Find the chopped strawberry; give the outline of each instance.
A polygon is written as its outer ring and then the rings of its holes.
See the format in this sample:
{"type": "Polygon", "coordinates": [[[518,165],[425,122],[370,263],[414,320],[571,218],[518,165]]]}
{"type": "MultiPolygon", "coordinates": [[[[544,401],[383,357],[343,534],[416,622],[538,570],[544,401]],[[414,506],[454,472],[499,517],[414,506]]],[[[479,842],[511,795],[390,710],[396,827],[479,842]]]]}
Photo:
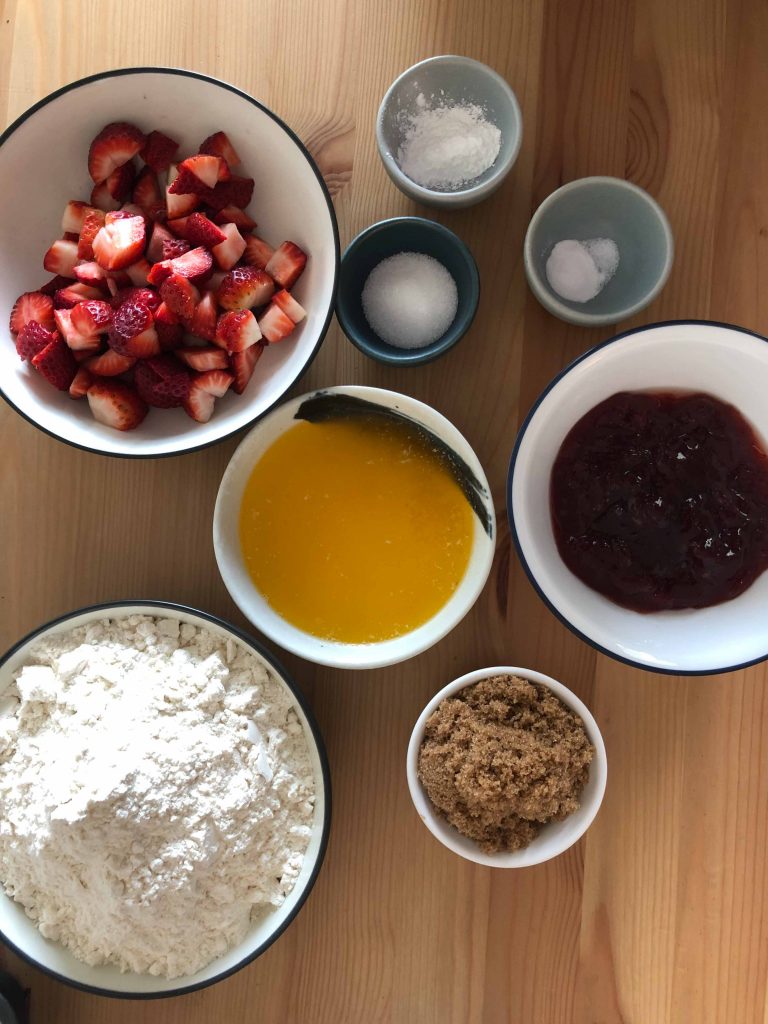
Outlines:
{"type": "Polygon", "coordinates": [[[188,324],[189,331],[198,337],[208,341],[214,341],[218,316],[215,294],[209,290],[204,292],[196,306],[192,317],[188,324]]]}
{"type": "Polygon", "coordinates": [[[231,205],[225,207],[214,215],[213,221],[218,225],[233,222],[243,233],[247,231],[253,231],[257,225],[255,221],[247,214],[242,210],[237,207],[231,205]]]}
{"type": "Polygon", "coordinates": [[[104,212],[118,210],[120,205],[119,201],[113,198],[110,192],[106,180],[94,186],[91,193],[90,200],[92,206],[104,212]]]}
{"type": "Polygon", "coordinates": [[[130,161],[114,169],[105,181],[111,197],[120,203],[124,203],[131,193],[136,176],[135,166],[130,161]]]}
{"type": "Polygon", "coordinates": [[[104,377],[119,376],[134,366],[137,361],[135,357],[120,354],[110,348],[103,352],[88,359],[84,365],[91,374],[104,377]]]}
{"type": "Polygon", "coordinates": [[[62,232],[66,233],[70,232],[79,235],[86,217],[94,208],[85,202],[74,200],[70,200],[66,206],[62,218],[62,232]]]}
{"type": "Polygon", "coordinates": [[[180,323],[179,318],[167,305],[162,299],[154,312],[156,324],[177,325],[180,323]]]}
{"type": "Polygon", "coordinates": [[[55,294],[53,300],[54,309],[71,309],[75,305],[83,300],[98,299],[103,298],[103,293],[100,288],[79,281],[74,283],[70,283],[66,288],[59,289],[55,294]]]}
{"type": "Polygon", "coordinates": [[[150,209],[163,201],[163,197],[156,174],[150,166],[145,166],[137,177],[133,188],[132,197],[133,203],[144,209],[150,209]]]}
{"type": "Polygon", "coordinates": [[[284,289],[275,293],[272,298],[273,303],[276,305],[296,324],[306,317],[306,312],[303,308],[288,291],[284,289]]]}
{"type": "Polygon", "coordinates": [[[29,321],[35,321],[50,329],[54,328],[54,305],[51,297],[39,291],[25,292],[14,302],[10,317],[10,330],[14,333],[19,333],[29,321]]]}
{"type": "Polygon", "coordinates": [[[205,139],[199,148],[199,153],[214,155],[222,157],[230,168],[238,166],[241,162],[238,154],[228,137],[223,131],[218,131],[205,139]]]}
{"type": "Polygon", "coordinates": [[[160,320],[156,320],[155,326],[157,333],[161,351],[171,351],[177,349],[183,340],[184,332],[183,326],[180,322],[172,323],[164,322],[160,320]]]}
{"type": "Polygon", "coordinates": [[[163,261],[169,261],[190,251],[192,247],[190,243],[186,239],[180,238],[174,238],[163,243],[163,251],[162,255],[163,261]]]}
{"type": "Polygon", "coordinates": [[[217,398],[222,397],[233,383],[233,376],[230,372],[218,369],[213,369],[197,375],[193,381],[195,386],[202,389],[217,398]]]}
{"type": "Polygon", "coordinates": [[[167,170],[173,161],[179,144],[174,140],[161,132],[154,130],[147,135],[144,145],[139,154],[146,164],[155,172],[162,172],[167,170]]]}
{"type": "Polygon", "coordinates": [[[177,237],[186,238],[186,226],[191,215],[176,218],[167,222],[167,228],[177,237]]]}
{"type": "Polygon", "coordinates": [[[99,231],[93,241],[93,248],[96,260],[101,266],[110,271],[125,268],[138,260],[143,254],[145,243],[145,222],[142,217],[130,216],[104,225],[99,231]]]}
{"type": "Polygon", "coordinates": [[[264,269],[282,288],[290,290],[304,269],[307,258],[305,253],[293,241],[285,241],[277,248],[264,269]]]}
{"type": "Polygon", "coordinates": [[[151,268],[150,263],[143,257],[126,268],[126,272],[132,284],[137,287],[142,287],[147,285],[148,281],[148,275],[151,268]]]}
{"type": "Polygon", "coordinates": [[[149,284],[158,285],[169,276],[173,274],[192,279],[199,279],[208,274],[212,267],[212,258],[209,252],[200,246],[173,259],[161,261],[153,265],[148,276],[149,284]]]}
{"type": "Polygon", "coordinates": [[[88,169],[92,179],[96,183],[103,182],[116,169],[126,164],[141,150],[145,143],[145,137],[141,131],[133,125],[125,122],[115,122],[105,126],[94,139],[90,147],[88,157],[88,169]]]}
{"type": "Polygon", "coordinates": [[[226,224],[221,227],[226,236],[226,240],[213,247],[212,251],[218,265],[222,270],[229,270],[239,261],[245,250],[245,241],[234,224],[226,224]]]}
{"type": "Polygon", "coordinates": [[[118,381],[95,381],[89,389],[86,396],[92,413],[96,420],[112,428],[123,431],[134,429],[144,420],[149,408],[132,387],[118,381]]]}
{"type": "Polygon", "coordinates": [[[271,344],[279,342],[289,335],[294,330],[295,322],[287,315],[282,310],[278,305],[271,303],[267,309],[258,320],[258,325],[265,340],[271,344]]]}
{"type": "Polygon", "coordinates": [[[263,270],[274,254],[274,249],[263,240],[255,235],[248,235],[245,240],[246,244],[244,259],[245,263],[263,270]]]}
{"type": "Polygon", "coordinates": [[[229,365],[228,354],[217,346],[200,348],[182,348],[175,351],[176,357],[194,370],[200,372],[216,369],[226,369],[229,365]]]}
{"type": "Polygon", "coordinates": [[[54,242],[45,254],[43,263],[44,269],[51,273],[70,278],[74,278],[74,268],[78,258],[77,253],[78,247],[76,242],[60,240],[54,242]]]}
{"type": "Polygon", "coordinates": [[[77,399],[83,398],[94,381],[92,373],[84,366],[79,366],[69,388],[70,397],[77,399]]]}
{"type": "Polygon", "coordinates": [[[268,302],[274,292],[274,283],[269,275],[265,271],[249,266],[242,267],[235,267],[226,274],[216,293],[216,297],[219,304],[225,310],[251,309],[263,305],[268,302]]]}
{"type": "Polygon", "coordinates": [[[87,262],[87,260],[77,264],[74,269],[75,276],[79,282],[91,287],[98,288],[106,284],[107,272],[93,260],[87,262]]]}
{"type": "Polygon", "coordinates": [[[234,377],[232,388],[235,393],[242,395],[253,373],[256,363],[263,353],[265,346],[262,340],[240,352],[234,352],[229,355],[230,366],[234,377]]]}
{"type": "Polygon", "coordinates": [[[199,197],[194,194],[177,194],[170,191],[171,187],[174,183],[178,174],[178,169],[172,165],[169,169],[168,176],[168,185],[165,196],[169,221],[170,220],[181,218],[192,212],[199,204],[199,197]]]}
{"type": "Polygon", "coordinates": [[[96,235],[105,222],[105,213],[98,209],[89,207],[82,224],[79,239],[77,250],[78,259],[92,261],[94,258],[92,243],[96,235]]]}
{"type": "Polygon", "coordinates": [[[163,300],[169,309],[183,320],[188,320],[193,316],[196,306],[200,300],[199,290],[185,277],[177,273],[172,273],[169,277],[164,280],[160,287],[160,293],[163,300]]]}
{"type": "Polygon", "coordinates": [[[155,223],[152,228],[150,239],[146,252],[146,258],[151,264],[162,260],[162,251],[164,242],[170,240],[174,237],[168,229],[163,224],[155,223]]]}
{"type": "Polygon", "coordinates": [[[134,380],[138,393],[148,405],[163,408],[179,407],[187,398],[190,391],[191,377],[188,371],[171,355],[166,354],[140,362],[136,367],[134,380]]]}
{"type": "Polygon", "coordinates": [[[255,183],[253,179],[232,175],[229,180],[218,182],[214,188],[204,196],[207,206],[218,211],[230,205],[243,209],[250,203],[255,183]]]}
{"type": "Polygon", "coordinates": [[[230,352],[237,352],[242,351],[253,345],[261,339],[261,332],[253,314],[249,309],[224,313],[218,320],[214,341],[216,345],[230,352]]]}
{"type": "Polygon", "coordinates": [[[116,294],[111,301],[113,308],[119,308],[123,303],[136,300],[145,304],[154,315],[161,303],[161,299],[159,293],[153,289],[143,286],[129,286],[120,289],[116,294]]]}
{"type": "Polygon", "coordinates": [[[211,370],[197,375],[193,378],[188,397],[184,403],[184,408],[190,417],[199,422],[207,422],[212,414],[216,398],[224,395],[233,382],[233,375],[223,370],[211,370]]]}
{"type": "Polygon", "coordinates": [[[107,344],[97,337],[95,346],[92,348],[72,349],[72,353],[77,363],[82,364],[92,359],[104,351],[107,344]]]}
{"type": "Polygon", "coordinates": [[[138,299],[130,299],[122,303],[114,313],[112,323],[109,329],[109,346],[122,355],[132,356],[141,359],[151,357],[161,351],[152,313],[147,305],[138,299]]]}
{"type": "Polygon", "coordinates": [[[120,221],[139,218],[144,222],[146,232],[146,219],[141,208],[132,204],[124,204],[119,210],[106,212],[105,217],[105,225],[110,225],[120,221]]]}
{"type": "Polygon", "coordinates": [[[106,282],[109,293],[114,297],[124,288],[130,286],[130,279],[126,271],[122,270],[113,271],[107,275],[106,282]]]}
{"type": "Polygon", "coordinates": [[[75,350],[87,350],[93,352],[98,348],[100,343],[97,333],[92,331],[84,334],[72,323],[72,309],[62,308],[55,310],[56,325],[68,348],[75,350]]]}
{"type": "Polygon", "coordinates": [[[77,372],[77,364],[72,355],[71,351],[59,335],[55,334],[52,341],[32,358],[31,363],[52,386],[59,390],[68,390],[77,372]]]}
{"type": "Polygon", "coordinates": [[[56,332],[49,330],[41,324],[33,320],[29,320],[19,333],[16,339],[16,352],[22,360],[30,360],[50,344],[56,336],[56,332]]]}
{"type": "Polygon", "coordinates": [[[219,181],[226,180],[229,173],[226,163],[218,156],[198,154],[182,161],[178,167],[178,175],[169,186],[169,193],[177,195],[192,193],[201,196],[206,196],[219,181]]]}
{"type": "Polygon", "coordinates": [[[41,286],[38,290],[41,293],[52,297],[57,290],[68,286],[72,283],[70,279],[57,275],[52,278],[45,284],[41,286]]]}
{"type": "Polygon", "coordinates": [[[222,230],[208,218],[201,213],[195,212],[185,219],[184,232],[184,237],[195,245],[211,248],[225,241],[227,237],[226,233],[222,230]]]}
{"type": "Polygon", "coordinates": [[[71,322],[74,329],[82,335],[92,335],[102,333],[107,331],[112,320],[113,310],[110,304],[102,300],[87,300],[79,303],[71,310],[71,322]]]}

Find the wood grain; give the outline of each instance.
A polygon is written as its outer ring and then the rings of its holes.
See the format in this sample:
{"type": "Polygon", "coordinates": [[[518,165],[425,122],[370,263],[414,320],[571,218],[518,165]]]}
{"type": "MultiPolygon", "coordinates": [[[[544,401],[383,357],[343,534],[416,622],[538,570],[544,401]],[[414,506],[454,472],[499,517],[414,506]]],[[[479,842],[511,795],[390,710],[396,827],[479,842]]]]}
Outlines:
{"type": "MultiPolygon", "coordinates": [[[[517,563],[505,525],[505,473],[518,422],[543,386],[570,359],[610,332],[572,328],[546,315],[526,289],[521,240],[534,207],[559,183],[587,173],[621,174],[651,190],[663,203],[675,231],[678,258],[666,290],[633,324],[675,317],[713,317],[768,331],[768,142],[763,102],[768,90],[768,8],[759,0],[428,0],[291,0],[267,7],[244,0],[215,4],[202,0],[3,0],[0,21],[0,108],[7,122],[60,84],[99,70],[135,64],[183,65],[230,80],[272,106],[311,146],[333,192],[344,245],[363,227],[384,216],[417,211],[447,223],[470,243],[481,270],[483,294],[479,316],[466,340],[445,359],[426,367],[399,371],[369,363],[332,327],[320,355],[296,390],[337,382],[371,383],[403,390],[438,407],[466,433],[489,473],[501,526],[493,576],[472,614],[436,649],[393,669],[350,675],[285,659],[312,698],[328,747],[334,782],[334,822],[327,860],[311,899],[287,933],[258,961],[221,985],[183,999],[145,1003],[95,999],[53,982],[0,949],[0,957],[32,990],[32,1024],[247,1024],[564,1024],[756,1024],[768,1021],[768,730],[764,666],[719,678],[686,681],[640,673],[598,655],[563,628],[539,601],[517,563]],[[464,670],[492,663],[526,664],[560,678],[590,703],[604,732],[610,764],[608,792],[600,816],[582,843],[552,863],[520,872],[495,872],[463,863],[434,842],[412,812],[404,777],[404,754],[412,723],[431,693],[464,670]],[[394,76],[416,60],[440,52],[464,52],[493,65],[509,80],[521,100],[526,134],[520,159],[499,193],[472,210],[449,214],[419,209],[394,189],[377,159],[373,129],[378,102],[394,76]]],[[[57,444],[3,407],[0,455],[0,647],[52,616],[94,601],[146,595],[188,602],[243,623],[221,584],[213,558],[209,524],[217,485],[236,441],[187,457],[140,464],[99,458],[57,444]]]]}

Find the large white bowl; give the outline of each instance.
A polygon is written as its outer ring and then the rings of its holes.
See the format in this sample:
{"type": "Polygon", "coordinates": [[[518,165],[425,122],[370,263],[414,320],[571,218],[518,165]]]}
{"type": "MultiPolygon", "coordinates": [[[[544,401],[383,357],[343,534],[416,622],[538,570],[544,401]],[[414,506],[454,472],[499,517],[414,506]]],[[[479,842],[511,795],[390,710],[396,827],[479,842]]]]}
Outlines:
{"type": "Polygon", "coordinates": [[[305,395],[289,400],[262,420],[243,440],[231,459],[220,485],[214,513],[213,538],[216,557],[223,580],[230,594],[241,610],[261,631],[282,647],[312,662],[348,669],[376,668],[403,661],[429,648],[454,628],[473,606],[487,579],[493,560],[496,530],[493,504],[487,480],[477,457],[467,441],[451,423],[433,408],[408,396],[381,389],[358,386],[340,386],[314,393],[350,395],[400,412],[441,439],[467,464],[479,485],[478,492],[487,516],[488,532],[475,514],[473,547],[464,577],[451,598],[431,619],[413,631],[393,639],[369,644],[341,643],[316,637],[292,625],[274,610],[253,583],[243,561],[239,537],[239,514],[244,490],[255,464],[276,439],[296,422],[295,415],[300,405],[314,395],[305,395]]]}
{"type": "Polygon", "coordinates": [[[22,639],[0,659],[0,695],[23,664],[31,648],[44,637],[102,619],[144,614],[178,619],[240,643],[260,659],[293,699],[295,710],[306,736],[315,783],[315,807],[311,839],[296,883],[282,905],[256,922],[243,941],[194,975],[170,980],[131,972],[123,973],[115,966],[90,966],[79,961],[59,943],[44,938],[20,905],[0,891],[0,938],[23,958],[57,979],[89,992],[101,995],[130,998],[155,998],[180,995],[206,987],[229,976],[255,959],[279,937],[299,912],[315,881],[324,857],[330,826],[331,804],[330,776],[323,740],[304,697],[279,663],[251,637],[217,617],[182,605],[160,601],[125,601],[82,609],[48,623],[22,639]]]}
{"type": "Polygon", "coordinates": [[[576,695],[561,683],[542,673],[518,667],[498,666],[469,672],[445,686],[430,701],[420,715],[414,727],[407,752],[406,771],[410,794],[419,817],[433,835],[452,852],[481,865],[500,868],[517,868],[533,866],[558,856],[578,841],[590,826],[601,806],[607,780],[607,757],[601,733],[590,711],[576,695]],[[514,675],[544,686],[582,719],[587,735],[595,750],[587,782],[581,794],[579,808],[562,821],[552,822],[544,826],[528,846],[520,850],[485,853],[476,842],[460,833],[434,808],[418,776],[418,757],[428,719],[442,701],[471,685],[496,675],[514,675]]]}
{"type": "Polygon", "coordinates": [[[739,408],[764,442],[768,441],[768,345],[763,337],[737,327],[702,321],[676,321],[640,328],[616,336],[581,356],[550,383],[529,413],[520,430],[512,456],[508,481],[508,509],[512,534],[524,568],[538,592],[561,621],[598,650],[631,665],[658,672],[678,674],[713,674],[741,668],[768,658],[768,572],[761,575],[743,594],[732,600],[707,608],[640,614],[617,605],[581,582],[563,563],[556,546],[551,523],[549,490],[552,465],[564,438],[576,422],[594,406],[620,390],[679,390],[705,392],[739,408]]]}
{"type": "Polygon", "coordinates": [[[0,179],[10,184],[0,194],[2,277],[0,281],[0,332],[6,335],[0,346],[0,392],[16,410],[47,433],[78,447],[110,455],[144,457],[178,454],[208,446],[245,427],[269,410],[305,370],[321,343],[331,319],[339,258],[338,230],[330,196],[315,163],[297,136],[272,112],[236,87],[194,72],[164,68],[127,68],[95,75],[70,84],[31,107],[0,136],[0,179]],[[122,433],[95,422],[85,401],[78,402],[56,390],[17,356],[7,325],[13,301],[23,292],[36,289],[51,277],[42,268],[43,253],[61,233],[61,216],[69,198],[88,199],[92,185],[87,170],[88,144],[105,123],[118,120],[134,121],[141,129],[162,129],[180,142],[180,154],[191,154],[205,137],[219,128],[229,133],[242,159],[244,172],[257,180],[250,211],[258,224],[258,233],[276,245],[289,238],[310,254],[305,271],[295,286],[295,295],[307,311],[307,318],[285,342],[267,348],[244,395],[226,394],[206,425],[191,420],[182,409],[153,410],[136,430],[122,433]]]}

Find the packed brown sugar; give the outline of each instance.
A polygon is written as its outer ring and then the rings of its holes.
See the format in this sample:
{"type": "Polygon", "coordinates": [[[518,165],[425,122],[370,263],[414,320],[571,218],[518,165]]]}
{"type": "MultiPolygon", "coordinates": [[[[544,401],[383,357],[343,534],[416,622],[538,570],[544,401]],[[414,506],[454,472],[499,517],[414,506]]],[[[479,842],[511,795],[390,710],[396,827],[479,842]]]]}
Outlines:
{"type": "Polygon", "coordinates": [[[476,841],[484,852],[513,851],[527,846],[547,822],[564,819],[579,807],[580,795],[586,783],[594,751],[580,717],[571,711],[547,688],[512,675],[499,675],[480,681],[443,700],[427,721],[418,764],[419,777],[433,805],[459,832],[476,841]]]}

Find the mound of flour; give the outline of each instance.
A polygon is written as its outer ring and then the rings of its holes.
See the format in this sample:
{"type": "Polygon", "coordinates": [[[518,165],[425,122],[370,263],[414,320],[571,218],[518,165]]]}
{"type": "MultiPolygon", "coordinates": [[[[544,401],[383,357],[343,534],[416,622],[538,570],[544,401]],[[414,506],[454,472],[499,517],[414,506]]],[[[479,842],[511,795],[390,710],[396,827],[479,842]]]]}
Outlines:
{"type": "Polygon", "coordinates": [[[289,695],[248,650],[209,631],[168,619],[133,616],[78,628],[37,645],[10,688],[0,696],[0,880],[7,894],[22,904],[45,936],[61,942],[83,961],[169,977],[193,974],[242,939],[255,917],[280,904],[295,883],[309,841],[315,789],[306,740],[289,695]]]}

